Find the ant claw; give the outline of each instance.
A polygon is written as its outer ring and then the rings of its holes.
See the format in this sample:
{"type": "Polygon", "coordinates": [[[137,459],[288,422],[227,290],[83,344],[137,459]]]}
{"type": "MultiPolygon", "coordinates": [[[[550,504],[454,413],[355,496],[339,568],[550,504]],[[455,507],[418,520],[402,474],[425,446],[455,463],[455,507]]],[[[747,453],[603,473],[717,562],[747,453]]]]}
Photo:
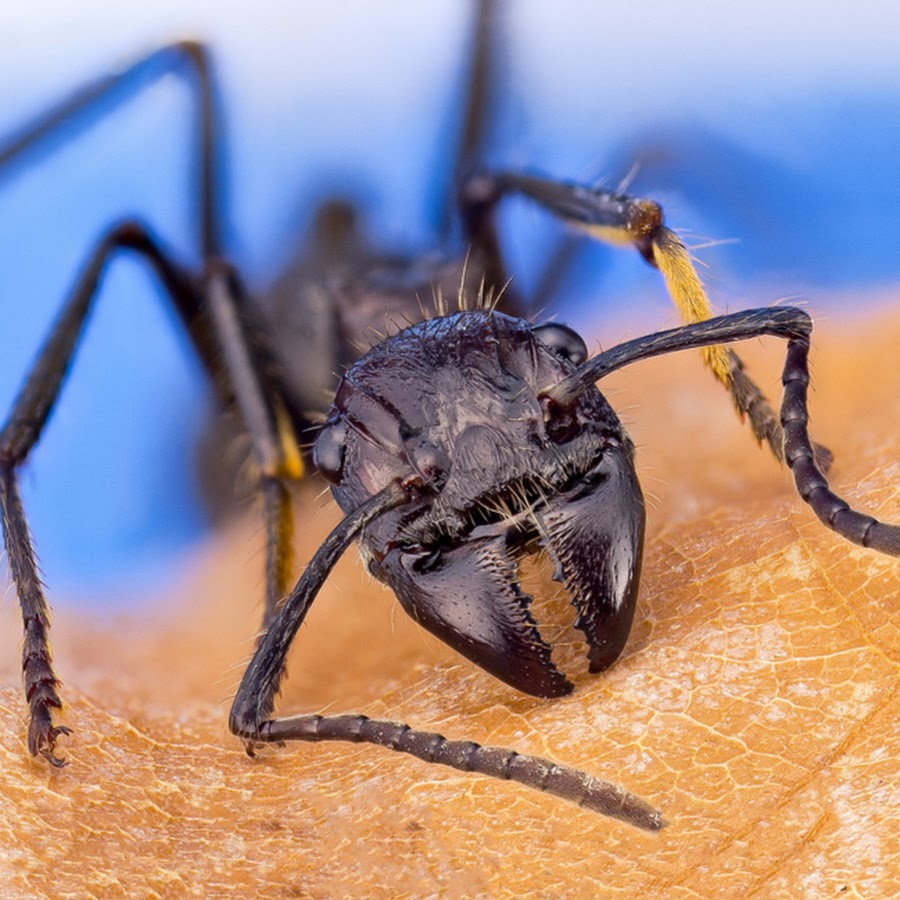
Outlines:
{"type": "Polygon", "coordinates": [[[69,762],[65,758],[57,756],[52,751],[48,750],[41,753],[41,755],[55,768],[60,769],[69,765],[69,762]]]}
{"type": "Polygon", "coordinates": [[[59,736],[67,736],[72,734],[72,729],[66,726],[55,726],[50,728],[45,740],[45,745],[40,751],[40,755],[44,757],[50,764],[56,768],[63,768],[69,764],[68,760],[55,754],[56,741],[59,736]]]}
{"type": "Polygon", "coordinates": [[[67,736],[72,734],[72,729],[66,726],[51,726],[48,720],[39,724],[32,721],[28,739],[29,750],[33,756],[41,756],[57,769],[68,765],[68,760],[55,754],[57,739],[61,736],[67,736]]]}

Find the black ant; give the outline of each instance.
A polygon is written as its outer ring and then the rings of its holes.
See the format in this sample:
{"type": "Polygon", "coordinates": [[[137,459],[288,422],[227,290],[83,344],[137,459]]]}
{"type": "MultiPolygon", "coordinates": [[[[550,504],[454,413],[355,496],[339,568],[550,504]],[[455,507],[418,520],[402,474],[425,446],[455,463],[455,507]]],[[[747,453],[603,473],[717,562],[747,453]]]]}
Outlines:
{"type": "Polygon", "coordinates": [[[662,210],[652,201],[518,172],[485,171],[478,167],[488,71],[491,8],[479,4],[468,103],[455,173],[466,254],[407,259],[381,256],[361,247],[351,209],[332,203],[320,216],[322,248],[335,264],[318,293],[330,302],[288,310],[309,332],[304,346],[285,345],[278,319],[251,301],[224,250],[218,184],[217,100],[207,50],[197,43],[175,43],[76,93],[0,147],[0,167],[33,148],[65,122],[142,83],[149,72],[178,71],[191,80],[197,101],[197,204],[203,265],[190,271],[140,222],[115,224],[98,242],[26,380],[0,435],[0,498],[6,548],[26,627],[22,662],[29,709],[28,750],[62,766],[55,744],[69,730],[53,720],[62,702],[50,657],[48,611],[20,498],[17,479],[55,404],[105,268],[118,251],[128,250],[149,266],[161,283],[225,409],[233,411],[250,440],[264,512],[267,551],[264,633],[235,698],[229,724],[249,751],[267,742],[341,740],[369,742],[458,768],[521,782],[648,829],[661,828],[661,816],[636,797],[578,771],[539,759],[354,715],[271,718],[289,647],[322,583],[343,551],[356,539],[370,573],[390,586],[411,616],[475,663],[519,690],[541,697],[563,696],[573,686],[553,663],[517,581],[517,559],[541,547],[547,551],[577,610],[592,673],[604,670],[618,659],[630,632],[639,584],[644,532],[644,505],[629,437],[594,382],[629,363],[682,349],[699,348],[757,438],[791,467],[799,492],[825,524],[853,542],[900,556],[900,529],[852,510],[830,491],[823,473],[829,454],[808,440],[806,404],[810,318],[797,308],[777,307],[712,318],[706,294],[680,238],[664,225],[662,210]],[[529,305],[510,283],[495,224],[496,206],[509,194],[523,195],[562,221],[604,240],[630,244],[660,272],[688,325],[633,340],[591,357],[581,336],[560,323],[535,324],[523,316],[529,305]],[[344,373],[324,425],[315,429],[313,460],[346,516],[321,546],[291,590],[291,484],[304,474],[303,437],[312,431],[304,398],[311,379],[293,361],[319,353],[344,373]],[[776,416],[728,343],[769,334],[788,341],[781,416],[776,416]],[[389,332],[367,353],[352,349],[377,327],[389,332]],[[443,305],[450,292],[458,297],[455,311],[443,305]]]}

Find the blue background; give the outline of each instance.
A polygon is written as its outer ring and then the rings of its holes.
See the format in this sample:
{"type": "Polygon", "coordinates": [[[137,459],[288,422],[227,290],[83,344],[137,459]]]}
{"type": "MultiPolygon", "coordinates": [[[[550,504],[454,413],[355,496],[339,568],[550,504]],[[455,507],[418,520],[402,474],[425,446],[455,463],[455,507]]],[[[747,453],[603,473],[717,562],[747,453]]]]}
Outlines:
{"type": "MultiPolygon", "coordinates": [[[[699,244],[710,238],[724,242],[700,252],[715,301],[724,310],[802,296],[814,311],[829,313],[853,289],[853,313],[900,276],[900,91],[899,16],[891,4],[859,2],[839,9],[812,2],[738,5],[700,3],[621,5],[533,1],[507,4],[501,67],[504,93],[489,151],[491,161],[614,186],[641,160],[631,191],[663,201],[671,224],[699,244]]],[[[145,5],[45,1],[22,10],[8,3],[0,13],[0,133],[5,133],[73,86],[174,37],[199,36],[211,44],[225,102],[228,151],[229,249],[255,291],[263,291],[298,246],[316,199],[339,191],[364,205],[370,232],[386,247],[428,247],[431,216],[449,159],[471,12],[466,3],[271,2],[211,5],[192,0],[145,5]]],[[[182,557],[207,531],[194,482],[192,447],[205,422],[207,394],[201,375],[142,268],[124,260],[112,268],[64,397],[23,478],[26,502],[51,595],[108,603],[164,589],[182,557]]],[[[0,175],[0,410],[7,411],[20,380],[92,243],[111,221],[137,212],[187,261],[197,261],[189,197],[188,99],[181,83],[170,77],[51,155],[0,175]]],[[[568,322],[592,334],[603,317],[671,325],[674,319],[658,277],[633,254],[598,249],[580,255],[561,302],[568,322]]],[[[534,212],[514,205],[509,214],[514,267],[525,283],[556,231],[534,212]]]]}

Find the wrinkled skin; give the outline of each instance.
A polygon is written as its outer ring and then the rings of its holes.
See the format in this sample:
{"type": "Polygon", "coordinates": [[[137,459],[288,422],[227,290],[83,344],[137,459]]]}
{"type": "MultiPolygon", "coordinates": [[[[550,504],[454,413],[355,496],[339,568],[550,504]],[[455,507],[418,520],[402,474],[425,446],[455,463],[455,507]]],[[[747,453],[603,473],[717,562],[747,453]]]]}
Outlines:
{"type": "Polygon", "coordinates": [[[421,483],[420,497],[369,525],[359,545],[371,573],[392,588],[406,611],[431,632],[490,673],[525,693],[549,698],[570,692],[572,685],[550,660],[550,647],[541,637],[517,578],[517,558],[541,545],[548,551],[579,615],[575,624],[585,633],[591,672],[607,669],[621,653],[632,623],[639,580],[644,530],[644,504],[633,466],[633,446],[615,413],[597,389],[588,390],[563,409],[541,393],[570,373],[588,355],[583,342],[573,331],[557,324],[539,326],[495,312],[466,311],[416,324],[376,346],[345,374],[315,449],[316,465],[331,482],[336,501],[346,513],[395,480],[421,483]]]}

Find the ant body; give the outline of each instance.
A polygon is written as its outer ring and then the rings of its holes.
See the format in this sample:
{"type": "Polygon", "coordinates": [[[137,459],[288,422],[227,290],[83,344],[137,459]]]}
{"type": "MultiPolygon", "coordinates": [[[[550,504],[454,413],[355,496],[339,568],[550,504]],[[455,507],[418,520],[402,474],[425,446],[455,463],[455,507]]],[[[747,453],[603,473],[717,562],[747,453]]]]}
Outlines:
{"type": "Polygon", "coordinates": [[[308,333],[303,348],[285,342],[281,320],[253,303],[225,253],[218,183],[217,98],[207,51],[195,42],[170,45],[76,94],[0,147],[0,166],[29,150],[64,123],[160,71],[179,70],[191,78],[197,101],[197,201],[202,267],[188,268],[141,223],[129,221],[112,226],[99,240],[0,432],[0,498],[7,553],[26,624],[23,664],[29,709],[29,751],[62,766],[55,744],[69,730],[55,721],[61,700],[50,657],[48,614],[18,488],[18,473],[39,438],[60,391],[106,266],[121,250],[136,254],[159,279],[223,407],[233,412],[250,441],[266,530],[266,592],[263,636],[234,701],[229,724],[251,753],[261,743],[301,740],[361,740],[462,769],[512,779],[652,830],[662,826],[659,813],[617,788],[551,762],[356,716],[271,718],[287,651],[324,579],[344,550],[356,539],[371,573],[390,586],[411,616],[474,662],[519,690],[541,697],[561,696],[573,686],[555,666],[515,576],[518,559],[540,547],[547,551],[576,608],[593,673],[613,665],[627,640],[635,608],[643,549],[644,509],[631,440],[594,382],[628,363],[681,349],[698,348],[757,437],[792,468],[799,493],[827,525],[851,541],[900,556],[900,529],[856,512],[830,491],[822,471],[830,458],[806,434],[810,317],[788,306],[715,317],[681,239],[666,227],[658,204],[526,173],[482,170],[479,155],[486,113],[491,7],[479,6],[469,98],[453,180],[467,253],[425,258],[389,258],[359,243],[352,214],[338,204],[323,211],[322,253],[337,260],[326,277],[282,314],[298,318],[308,333]],[[521,194],[566,223],[606,241],[630,244],[661,273],[688,325],[634,340],[591,357],[582,338],[561,324],[534,324],[524,316],[530,304],[511,287],[494,220],[497,205],[510,194],[521,194]],[[315,555],[292,588],[290,484],[304,474],[303,442],[315,435],[314,460],[346,516],[315,555]],[[781,416],[776,416],[728,343],[768,334],[788,341],[781,416]],[[346,367],[323,427],[314,429],[308,415],[308,389],[346,367]],[[381,326],[388,333],[368,352],[351,349],[381,326]],[[459,293],[456,311],[441,305],[450,291],[459,293]],[[433,294],[435,315],[425,308],[433,294]]]}

